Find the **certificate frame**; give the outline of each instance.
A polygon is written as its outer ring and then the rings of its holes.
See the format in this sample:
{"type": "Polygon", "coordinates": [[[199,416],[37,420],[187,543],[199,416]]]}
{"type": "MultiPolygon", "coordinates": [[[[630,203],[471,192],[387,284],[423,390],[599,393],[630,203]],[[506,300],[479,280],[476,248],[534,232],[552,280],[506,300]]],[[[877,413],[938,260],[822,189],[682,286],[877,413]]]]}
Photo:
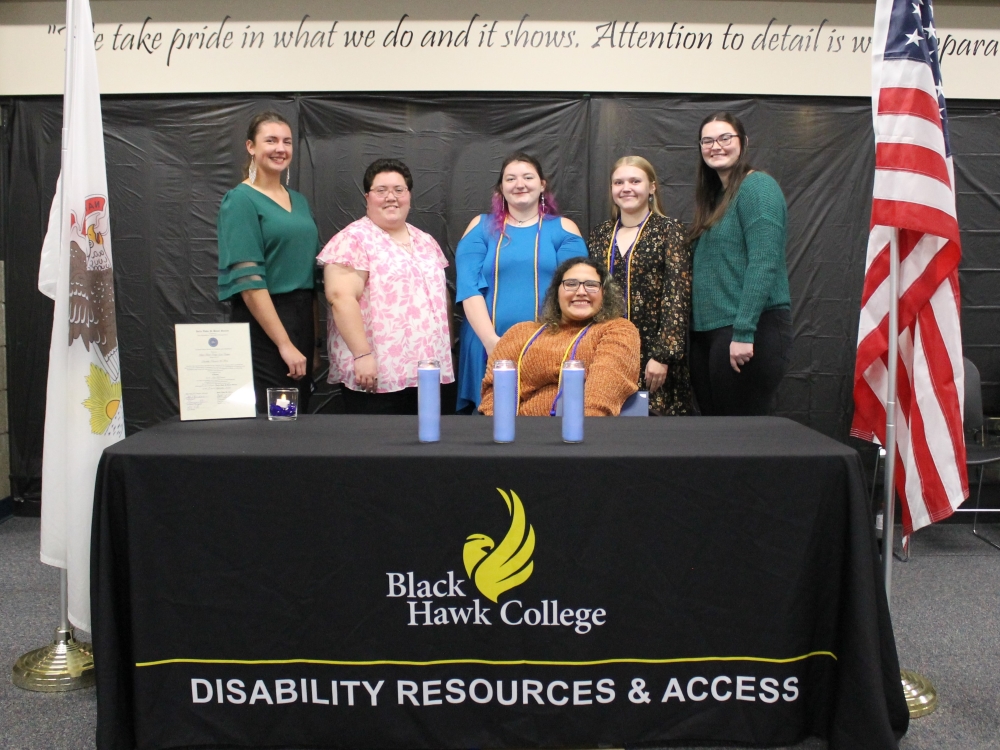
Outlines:
{"type": "Polygon", "coordinates": [[[181,421],[250,418],[256,417],[256,396],[254,388],[251,343],[248,323],[221,323],[217,324],[175,324],[175,335],[178,383],[178,398],[181,421]]]}

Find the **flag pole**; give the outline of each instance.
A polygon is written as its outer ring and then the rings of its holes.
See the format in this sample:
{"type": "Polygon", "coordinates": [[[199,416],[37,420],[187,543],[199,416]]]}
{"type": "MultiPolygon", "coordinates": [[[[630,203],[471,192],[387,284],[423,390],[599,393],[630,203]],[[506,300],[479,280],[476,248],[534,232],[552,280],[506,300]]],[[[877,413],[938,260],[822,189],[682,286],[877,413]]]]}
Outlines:
{"type": "MultiPolygon", "coordinates": [[[[882,557],[886,598],[891,611],[891,595],[894,535],[895,498],[896,428],[898,357],[898,327],[899,229],[893,226],[890,236],[889,302],[888,361],[887,365],[888,379],[886,403],[886,456],[884,481],[883,534],[882,557]]],[[[937,693],[931,682],[924,676],[914,671],[901,669],[900,675],[910,718],[917,718],[932,713],[937,707],[937,693]]]]}
{"type": "MultiPolygon", "coordinates": [[[[90,687],[95,684],[94,661],[90,643],[76,641],[74,629],[68,619],[68,581],[67,570],[64,566],[60,571],[60,619],[53,643],[22,655],[15,663],[12,670],[12,679],[15,686],[28,690],[40,692],[63,692],[90,687]]],[[[67,0],[66,25],[66,47],[64,73],[64,92],[60,179],[58,184],[60,208],[60,247],[64,247],[65,217],[65,191],[62,184],[68,146],[68,123],[72,88],[71,84],[74,61],[74,48],[73,37],[76,27],[73,0],[67,0]]]]}
{"type": "Polygon", "coordinates": [[[889,305],[887,369],[888,377],[886,404],[886,457],[884,477],[883,536],[883,550],[882,557],[886,597],[891,609],[891,590],[895,512],[895,488],[894,481],[896,457],[896,411],[898,360],[898,283],[899,267],[898,228],[892,227],[890,236],[889,305]]]}

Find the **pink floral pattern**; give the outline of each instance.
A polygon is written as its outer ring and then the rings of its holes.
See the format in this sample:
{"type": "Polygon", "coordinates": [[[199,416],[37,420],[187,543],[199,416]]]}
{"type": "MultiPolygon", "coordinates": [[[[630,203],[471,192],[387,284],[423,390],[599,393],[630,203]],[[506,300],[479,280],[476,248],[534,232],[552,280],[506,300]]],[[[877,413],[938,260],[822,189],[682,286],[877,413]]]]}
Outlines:
{"type": "MultiPolygon", "coordinates": [[[[412,243],[412,253],[392,241],[388,234],[366,217],[352,223],[334,236],[320,253],[317,260],[322,264],[341,264],[369,274],[360,305],[368,342],[377,359],[378,393],[394,392],[417,385],[417,362],[422,359],[438,359],[441,364],[441,383],[454,382],[448,319],[448,300],[444,270],[448,263],[437,242],[427,233],[407,224],[412,243]]],[[[356,384],[352,354],[337,329],[332,314],[328,314],[328,350],[330,365],[328,383],[340,382],[353,390],[360,390],[356,384]]]]}

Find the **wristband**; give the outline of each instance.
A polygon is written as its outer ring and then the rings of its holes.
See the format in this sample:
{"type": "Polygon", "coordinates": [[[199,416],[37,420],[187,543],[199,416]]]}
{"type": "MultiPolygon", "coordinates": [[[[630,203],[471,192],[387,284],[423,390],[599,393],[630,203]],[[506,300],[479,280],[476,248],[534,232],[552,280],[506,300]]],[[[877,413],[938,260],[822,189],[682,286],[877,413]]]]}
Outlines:
{"type": "Polygon", "coordinates": [[[366,353],[353,357],[353,360],[356,361],[366,356],[369,356],[374,352],[370,351],[366,352],[366,353]]]}

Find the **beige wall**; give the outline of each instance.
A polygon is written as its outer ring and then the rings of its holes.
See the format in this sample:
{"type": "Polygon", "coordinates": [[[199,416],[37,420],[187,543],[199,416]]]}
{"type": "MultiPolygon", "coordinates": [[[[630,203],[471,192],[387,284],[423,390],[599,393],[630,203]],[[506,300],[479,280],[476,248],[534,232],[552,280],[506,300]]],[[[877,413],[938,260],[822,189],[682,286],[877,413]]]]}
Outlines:
{"type": "MultiPolygon", "coordinates": [[[[870,92],[870,38],[874,4],[858,2],[750,2],[746,0],[572,0],[483,4],[477,0],[384,0],[293,0],[289,1],[201,0],[106,2],[92,1],[102,93],[169,93],[173,92],[453,90],[680,92],[867,96],[870,92]]],[[[0,95],[59,94],[62,90],[64,2],[0,2],[0,95]]],[[[944,48],[943,72],[948,97],[1000,99],[1000,6],[938,2],[936,22],[944,48]]]]}

